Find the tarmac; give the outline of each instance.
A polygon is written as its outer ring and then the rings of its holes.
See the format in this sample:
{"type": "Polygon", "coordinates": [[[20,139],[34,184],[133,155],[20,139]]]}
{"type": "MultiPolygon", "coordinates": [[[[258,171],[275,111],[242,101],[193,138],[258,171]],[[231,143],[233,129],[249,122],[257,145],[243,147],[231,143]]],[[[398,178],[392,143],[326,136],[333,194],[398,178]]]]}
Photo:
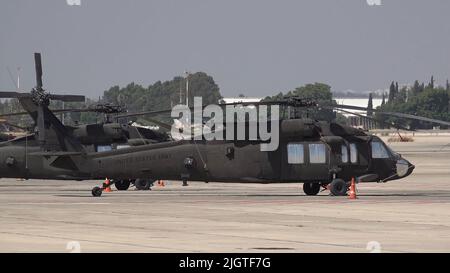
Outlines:
{"type": "Polygon", "coordinates": [[[182,187],[180,181],[165,181],[165,187],[155,185],[151,191],[116,191],[105,193],[99,198],[92,197],[90,191],[93,186],[100,185],[103,181],[59,181],[0,179],[0,252],[336,252],[450,252],[450,136],[414,136],[414,143],[389,143],[393,149],[417,166],[412,175],[404,179],[381,184],[373,183],[357,184],[358,200],[350,200],[345,197],[332,197],[325,191],[316,196],[305,196],[300,184],[238,184],[190,182],[188,187],[182,187]]]}

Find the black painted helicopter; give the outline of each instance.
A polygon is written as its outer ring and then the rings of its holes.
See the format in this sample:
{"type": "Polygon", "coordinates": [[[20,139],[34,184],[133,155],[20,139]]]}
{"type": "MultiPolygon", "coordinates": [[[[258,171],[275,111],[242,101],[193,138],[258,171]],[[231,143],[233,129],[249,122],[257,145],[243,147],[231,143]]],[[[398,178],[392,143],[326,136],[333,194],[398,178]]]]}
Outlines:
{"type": "MultiPolygon", "coordinates": [[[[118,149],[89,150],[80,137],[75,134],[56,117],[48,107],[48,101],[52,99],[71,100],[81,100],[81,96],[69,96],[51,95],[42,90],[40,59],[37,66],[37,87],[29,94],[13,92],[0,92],[0,97],[16,97],[36,123],[36,131],[32,134],[10,141],[0,143],[0,176],[15,178],[72,179],[78,180],[111,178],[118,189],[126,190],[132,182],[142,185],[150,185],[151,181],[158,179],[171,180],[216,182],[265,183],[303,183],[303,190],[308,195],[316,195],[320,190],[321,186],[329,188],[333,195],[345,195],[348,189],[348,181],[356,177],[358,182],[385,182],[406,177],[412,173],[414,166],[400,155],[391,150],[381,139],[354,128],[331,122],[319,121],[307,118],[282,119],[270,122],[267,126],[271,128],[276,124],[280,127],[278,149],[271,151],[260,151],[260,145],[266,142],[260,139],[228,140],[218,140],[194,139],[148,143],[137,146],[129,146],[118,149]]],[[[318,107],[315,103],[293,98],[289,100],[259,103],[300,108],[318,107]]],[[[162,110],[120,115],[117,117],[129,117],[135,115],[161,114],[172,110],[162,110]]],[[[352,106],[334,105],[321,105],[319,107],[333,109],[352,109],[352,106]]],[[[95,187],[92,191],[93,196],[100,196],[104,187],[95,187]]],[[[224,124],[222,129],[224,133],[232,126],[236,128],[239,124],[224,124]]]]}

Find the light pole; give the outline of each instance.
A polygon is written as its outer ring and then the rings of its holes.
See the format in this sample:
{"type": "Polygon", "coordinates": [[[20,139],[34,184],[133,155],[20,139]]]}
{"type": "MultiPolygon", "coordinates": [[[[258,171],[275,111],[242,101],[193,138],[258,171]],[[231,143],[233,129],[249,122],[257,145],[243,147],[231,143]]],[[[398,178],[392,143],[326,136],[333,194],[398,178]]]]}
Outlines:
{"type": "Polygon", "coordinates": [[[190,73],[187,71],[185,71],[186,81],[186,104],[189,108],[189,79],[190,73]]]}

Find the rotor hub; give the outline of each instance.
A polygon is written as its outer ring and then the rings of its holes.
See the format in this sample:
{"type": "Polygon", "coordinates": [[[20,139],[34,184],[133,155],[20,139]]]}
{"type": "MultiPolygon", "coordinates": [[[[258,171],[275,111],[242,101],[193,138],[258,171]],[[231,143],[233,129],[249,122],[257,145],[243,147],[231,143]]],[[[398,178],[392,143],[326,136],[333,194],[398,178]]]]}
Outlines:
{"type": "Polygon", "coordinates": [[[31,91],[32,101],[39,105],[43,105],[48,106],[50,102],[50,97],[48,93],[46,93],[44,89],[40,88],[33,88],[31,91]]]}

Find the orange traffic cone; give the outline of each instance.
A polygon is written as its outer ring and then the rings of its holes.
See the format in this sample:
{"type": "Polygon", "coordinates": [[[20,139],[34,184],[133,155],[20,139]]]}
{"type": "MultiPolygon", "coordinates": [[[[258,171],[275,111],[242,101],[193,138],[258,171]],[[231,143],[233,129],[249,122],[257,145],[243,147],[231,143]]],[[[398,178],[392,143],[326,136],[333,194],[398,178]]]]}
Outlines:
{"type": "Polygon", "coordinates": [[[107,178],[106,177],[104,184],[103,189],[104,187],[104,192],[112,192],[110,185],[111,184],[109,179],[107,178]]]}
{"type": "Polygon", "coordinates": [[[356,187],[355,180],[356,179],[352,178],[350,188],[348,199],[357,199],[356,191],[356,187]]]}

